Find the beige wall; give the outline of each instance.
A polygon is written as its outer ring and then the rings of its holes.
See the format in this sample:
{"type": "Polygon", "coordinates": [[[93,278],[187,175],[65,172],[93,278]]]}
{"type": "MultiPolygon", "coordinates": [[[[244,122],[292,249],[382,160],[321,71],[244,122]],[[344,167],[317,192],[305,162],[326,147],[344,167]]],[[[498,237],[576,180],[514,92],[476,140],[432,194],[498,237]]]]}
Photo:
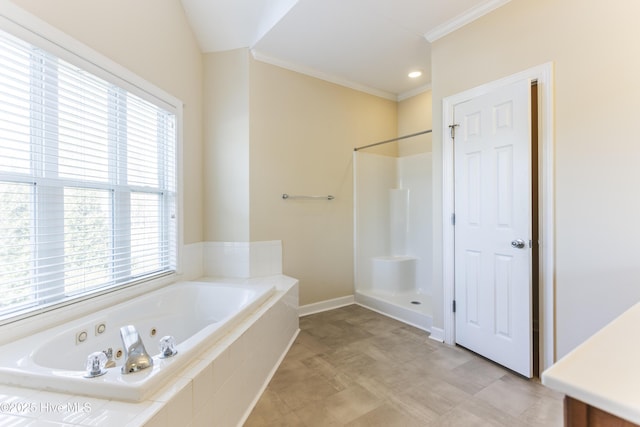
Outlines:
{"type": "Polygon", "coordinates": [[[249,162],[250,110],[249,75],[250,55],[248,49],[238,49],[232,51],[208,54],[204,56],[205,81],[204,86],[204,160],[205,218],[204,223],[205,241],[232,242],[250,242],[249,209],[249,162]]]}
{"type": "MultiPolygon", "coordinates": [[[[429,90],[409,98],[403,100],[398,103],[398,136],[403,136],[427,130],[432,129],[432,92],[429,90]]],[[[419,153],[432,151],[432,134],[425,134],[403,140],[399,142],[399,156],[405,156],[419,153]]]]}
{"type": "Polygon", "coordinates": [[[184,113],[183,153],[184,161],[184,240],[186,244],[202,241],[203,234],[202,123],[202,56],[179,1],[175,0],[118,0],[102,1],[56,0],[12,0],[12,2],[159,87],[184,102],[184,113]]]}
{"type": "MultiPolygon", "coordinates": [[[[636,20],[640,13],[640,2],[629,0],[602,3],[571,0],[512,0],[509,4],[434,43],[432,48],[434,123],[442,123],[442,98],[549,61],[554,62],[555,106],[555,184],[556,268],[555,275],[557,356],[563,355],[640,299],[640,263],[638,259],[640,200],[634,193],[640,178],[640,145],[637,138],[628,133],[638,112],[640,63],[637,44],[640,34],[636,20]]],[[[442,129],[434,131],[435,201],[441,200],[442,129]]],[[[434,208],[436,245],[434,266],[442,266],[440,253],[442,216],[439,203],[434,208]]],[[[434,284],[441,286],[442,268],[435,271],[434,284]]],[[[441,306],[434,319],[436,326],[442,326],[441,306]]]]}
{"type": "MultiPolygon", "coordinates": [[[[354,147],[394,137],[398,129],[397,103],[252,60],[247,49],[204,55],[200,52],[178,0],[152,0],[93,2],[74,0],[13,0],[16,4],[163,89],[184,102],[184,182],[185,244],[206,241],[255,241],[276,239],[283,241],[284,272],[301,280],[301,305],[353,294],[353,208],[352,153],[354,147]],[[282,201],[282,192],[294,194],[334,194],[334,201],[282,201]]],[[[398,149],[390,145],[377,150],[395,155],[398,149]]]]}
{"type": "Polygon", "coordinates": [[[353,294],[353,185],[352,156],[354,147],[394,137],[397,129],[397,103],[320,80],[257,61],[251,62],[250,224],[252,241],[279,239],[283,242],[284,273],[300,279],[300,305],[308,304],[353,294]],[[335,201],[281,200],[282,193],[310,195],[335,195],[335,201]]]}

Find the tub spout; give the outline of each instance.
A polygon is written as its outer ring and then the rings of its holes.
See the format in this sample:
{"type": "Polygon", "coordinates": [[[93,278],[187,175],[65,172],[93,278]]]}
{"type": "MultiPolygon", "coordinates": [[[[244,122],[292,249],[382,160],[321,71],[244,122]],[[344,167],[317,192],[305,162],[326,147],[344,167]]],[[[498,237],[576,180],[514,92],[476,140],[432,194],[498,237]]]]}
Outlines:
{"type": "Polygon", "coordinates": [[[153,366],[153,359],[148,354],[137,331],[133,325],[122,326],[120,330],[120,334],[125,351],[125,362],[122,368],[122,373],[125,374],[136,372],[153,366]]]}

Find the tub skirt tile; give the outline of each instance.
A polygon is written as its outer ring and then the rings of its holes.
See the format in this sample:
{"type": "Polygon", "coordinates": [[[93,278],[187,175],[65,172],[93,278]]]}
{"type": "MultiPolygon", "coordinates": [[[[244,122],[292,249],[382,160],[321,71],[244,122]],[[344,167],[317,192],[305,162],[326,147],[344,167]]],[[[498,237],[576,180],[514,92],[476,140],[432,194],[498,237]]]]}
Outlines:
{"type": "Polygon", "coordinates": [[[138,426],[147,427],[170,427],[168,423],[167,408],[161,408],[151,419],[145,422],[131,423],[130,427],[138,426]]]}
{"type": "Polygon", "coordinates": [[[192,427],[212,427],[212,422],[215,418],[214,406],[209,402],[209,404],[204,406],[198,411],[194,413],[194,419],[192,427]]]}
{"type": "Polygon", "coordinates": [[[190,381],[168,402],[167,411],[168,424],[171,426],[188,426],[192,422],[193,416],[193,392],[192,381],[190,381]]]}
{"type": "Polygon", "coordinates": [[[193,380],[193,402],[194,422],[199,413],[209,406],[210,408],[210,400],[215,391],[213,381],[213,364],[208,361],[202,361],[207,364],[193,380]]]}
{"type": "Polygon", "coordinates": [[[107,401],[107,403],[95,410],[91,410],[88,416],[81,420],[77,425],[88,426],[123,426],[130,425],[138,417],[139,413],[152,405],[152,402],[131,403],[118,401],[107,401]]]}

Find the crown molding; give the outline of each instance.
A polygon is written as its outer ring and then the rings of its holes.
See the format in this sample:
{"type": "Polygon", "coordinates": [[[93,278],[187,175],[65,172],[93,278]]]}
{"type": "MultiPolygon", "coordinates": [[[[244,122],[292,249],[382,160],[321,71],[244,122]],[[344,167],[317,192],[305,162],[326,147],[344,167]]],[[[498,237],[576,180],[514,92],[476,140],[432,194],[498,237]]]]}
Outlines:
{"type": "Polygon", "coordinates": [[[256,60],[280,67],[316,78],[345,87],[386,99],[397,101],[397,95],[392,93],[373,88],[350,81],[336,76],[323,73],[313,69],[265,55],[254,49],[250,51],[256,60]]]}
{"type": "Polygon", "coordinates": [[[425,34],[424,37],[431,43],[455,31],[460,28],[485,15],[502,6],[511,1],[512,0],[489,0],[465,12],[442,24],[425,34]]]}
{"type": "Polygon", "coordinates": [[[432,90],[432,86],[431,83],[429,83],[419,87],[402,93],[397,96],[396,101],[400,102],[428,91],[432,90]]]}

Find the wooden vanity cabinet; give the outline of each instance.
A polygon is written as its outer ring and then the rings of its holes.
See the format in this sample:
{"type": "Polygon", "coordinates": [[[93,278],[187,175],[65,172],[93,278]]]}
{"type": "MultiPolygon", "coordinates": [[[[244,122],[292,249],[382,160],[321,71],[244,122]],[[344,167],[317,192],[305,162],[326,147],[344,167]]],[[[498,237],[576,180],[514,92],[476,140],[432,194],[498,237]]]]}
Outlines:
{"type": "Polygon", "coordinates": [[[565,427],[639,427],[638,425],[622,419],[609,413],[568,396],[565,396],[564,403],[565,427]]]}

